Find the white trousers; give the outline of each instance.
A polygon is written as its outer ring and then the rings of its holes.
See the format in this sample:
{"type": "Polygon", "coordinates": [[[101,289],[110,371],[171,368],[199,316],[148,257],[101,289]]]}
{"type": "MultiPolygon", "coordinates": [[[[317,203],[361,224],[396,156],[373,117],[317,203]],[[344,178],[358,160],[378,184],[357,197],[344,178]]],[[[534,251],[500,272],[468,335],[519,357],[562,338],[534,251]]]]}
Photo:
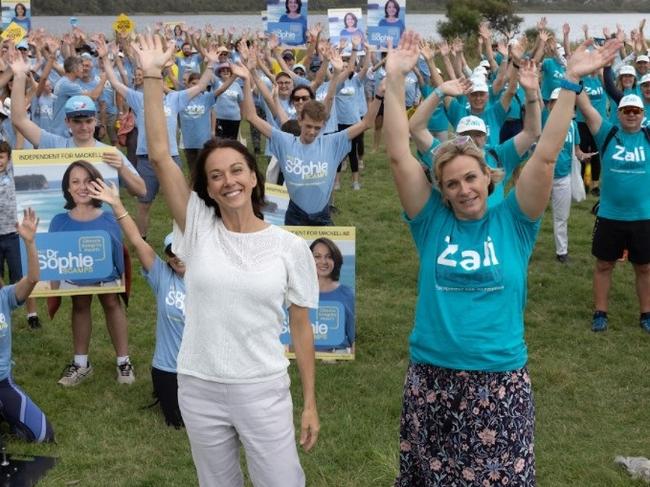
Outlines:
{"type": "Polygon", "coordinates": [[[178,387],[179,405],[188,435],[200,486],[205,487],[243,487],[243,477],[240,466],[240,442],[244,446],[250,479],[255,487],[304,487],[305,477],[298,457],[293,420],[293,406],[289,388],[290,382],[288,375],[267,382],[248,384],[230,384],[207,381],[188,375],[178,374],[178,387]]]}
{"type": "Polygon", "coordinates": [[[553,183],[551,196],[553,217],[553,227],[556,251],[556,255],[563,255],[568,253],[568,222],[571,205],[571,178],[569,174],[568,176],[562,178],[554,179],[553,183]]]}

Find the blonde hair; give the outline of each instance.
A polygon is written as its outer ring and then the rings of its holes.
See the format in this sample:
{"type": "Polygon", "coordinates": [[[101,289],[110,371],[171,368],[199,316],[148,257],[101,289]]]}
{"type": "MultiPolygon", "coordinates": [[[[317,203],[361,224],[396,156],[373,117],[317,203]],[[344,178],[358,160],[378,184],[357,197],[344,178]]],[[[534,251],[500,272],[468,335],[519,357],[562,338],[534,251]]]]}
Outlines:
{"type": "Polygon", "coordinates": [[[486,163],[483,150],[478,148],[469,136],[459,136],[442,144],[436,149],[435,154],[434,183],[439,190],[441,190],[442,176],[442,172],[445,166],[457,157],[462,155],[472,157],[477,161],[482,172],[487,175],[490,175],[490,182],[488,186],[488,195],[493,193],[495,185],[503,180],[505,176],[504,170],[500,168],[492,168],[486,163]]]}

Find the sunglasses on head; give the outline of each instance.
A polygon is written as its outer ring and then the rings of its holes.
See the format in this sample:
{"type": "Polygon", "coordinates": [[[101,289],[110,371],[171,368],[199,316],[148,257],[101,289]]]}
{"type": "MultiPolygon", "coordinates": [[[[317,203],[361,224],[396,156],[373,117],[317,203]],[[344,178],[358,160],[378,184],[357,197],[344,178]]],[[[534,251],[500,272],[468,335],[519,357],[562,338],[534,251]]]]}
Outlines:
{"type": "Polygon", "coordinates": [[[632,106],[626,106],[628,107],[623,107],[618,110],[621,112],[625,115],[634,114],[634,115],[638,115],[643,113],[643,110],[640,108],[632,106]]]}
{"type": "Polygon", "coordinates": [[[291,99],[295,102],[305,102],[310,100],[312,98],[309,96],[295,96],[291,99]]]}

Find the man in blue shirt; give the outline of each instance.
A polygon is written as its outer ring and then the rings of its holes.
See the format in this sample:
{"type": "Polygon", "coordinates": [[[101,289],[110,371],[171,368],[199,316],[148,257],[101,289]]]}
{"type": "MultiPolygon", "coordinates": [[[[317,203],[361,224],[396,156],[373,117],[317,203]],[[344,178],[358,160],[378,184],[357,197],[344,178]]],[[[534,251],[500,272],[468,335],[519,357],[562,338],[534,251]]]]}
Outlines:
{"type": "Polygon", "coordinates": [[[601,197],[593,234],[592,253],[597,259],[594,274],[594,314],[592,320],[592,330],[596,332],[606,331],[608,324],[608,297],[612,275],[617,260],[627,250],[629,260],[632,264],[635,274],[636,289],[640,306],[640,326],[650,334],[650,199],[647,194],[650,183],[650,136],[647,129],[642,127],[645,111],[641,98],[633,94],[624,96],[619,102],[617,114],[620,128],[616,127],[592,106],[587,95],[583,92],[578,98],[578,105],[595,140],[601,155],[601,197]]]}
{"type": "Polygon", "coordinates": [[[261,133],[269,139],[271,152],[278,159],[285,181],[290,198],[289,206],[285,218],[285,225],[298,225],[315,226],[332,225],[329,209],[329,202],[333,190],[336,171],[339,163],[351,148],[351,140],[373,125],[382,97],[379,90],[364,119],[343,131],[320,136],[321,129],[325,126],[327,111],[322,103],[312,100],[305,103],[298,119],[301,131],[298,137],[280,131],[257,115],[252,100],[250,78],[250,72],[245,67],[233,65],[233,72],[244,80],[244,91],[243,114],[261,133]]]}

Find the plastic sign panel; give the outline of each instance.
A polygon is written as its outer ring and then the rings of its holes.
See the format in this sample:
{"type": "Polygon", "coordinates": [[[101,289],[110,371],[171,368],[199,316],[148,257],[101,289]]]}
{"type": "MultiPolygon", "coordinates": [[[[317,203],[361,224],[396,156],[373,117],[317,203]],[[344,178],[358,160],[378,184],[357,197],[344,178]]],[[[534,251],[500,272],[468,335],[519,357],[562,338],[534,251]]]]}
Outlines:
{"type": "Polygon", "coordinates": [[[342,53],[349,54],[353,48],[352,39],[355,38],[359,41],[358,51],[362,51],[365,40],[365,25],[361,8],[351,8],[347,9],[328,9],[328,20],[330,43],[336,46],[340,46],[345,42],[342,53]]]}
{"type": "Polygon", "coordinates": [[[27,31],[22,27],[14,22],[11,22],[7,27],[0,36],[3,40],[11,40],[15,44],[19,43],[27,34],[27,31]]]}
{"type": "MultiPolygon", "coordinates": [[[[29,0],[25,1],[21,0],[1,0],[2,16],[2,25],[3,31],[7,31],[9,25],[13,23],[23,28],[26,33],[31,30],[31,4],[29,0]]],[[[7,39],[3,33],[3,39],[7,39]]],[[[19,42],[19,40],[15,41],[13,42],[19,42]]]]}
{"type": "Polygon", "coordinates": [[[266,29],[269,34],[275,34],[282,45],[286,45],[293,46],[306,44],[306,39],[308,27],[308,0],[267,0],[267,18],[266,29]]]}
{"type": "Polygon", "coordinates": [[[368,43],[372,46],[379,49],[386,49],[388,45],[388,39],[392,40],[392,45],[397,46],[400,38],[405,29],[406,5],[406,0],[385,0],[387,1],[368,0],[368,19],[367,21],[368,29],[367,33],[368,43]]]}
{"type": "Polygon", "coordinates": [[[125,13],[121,13],[116,19],[113,23],[113,30],[123,36],[131,34],[135,29],[135,24],[125,13]]]}

